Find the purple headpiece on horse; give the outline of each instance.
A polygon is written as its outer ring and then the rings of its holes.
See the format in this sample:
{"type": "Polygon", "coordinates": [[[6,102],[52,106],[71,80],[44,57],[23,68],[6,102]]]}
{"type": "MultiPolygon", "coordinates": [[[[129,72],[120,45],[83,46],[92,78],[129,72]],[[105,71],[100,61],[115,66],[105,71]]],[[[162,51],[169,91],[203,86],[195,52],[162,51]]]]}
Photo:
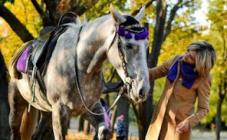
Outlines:
{"type": "Polygon", "coordinates": [[[135,25],[133,26],[129,26],[123,27],[125,26],[119,26],[117,33],[122,37],[125,37],[127,39],[131,39],[133,36],[134,34],[134,39],[136,40],[140,40],[147,39],[149,35],[149,33],[146,27],[142,27],[139,25],[135,25]],[[139,31],[135,30],[132,29],[134,28],[139,29],[139,31]]]}

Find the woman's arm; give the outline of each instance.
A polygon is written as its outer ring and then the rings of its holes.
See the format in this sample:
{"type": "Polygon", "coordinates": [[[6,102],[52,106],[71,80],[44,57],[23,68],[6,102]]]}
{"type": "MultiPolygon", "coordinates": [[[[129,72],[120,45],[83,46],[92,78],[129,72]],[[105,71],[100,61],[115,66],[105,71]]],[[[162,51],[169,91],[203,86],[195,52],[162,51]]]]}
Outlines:
{"type": "Polygon", "coordinates": [[[193,127],[198,124],[200,120],[208,114],[209,110],[209,98],[210,94],[211,80],[210,75],[209,77],[201,81],[201,83],[198,88],[198,111],[192,115],[187,118],[187,120],[189,120],[190,127],[193,127]]]}
{"type": "Polygon", "coordinates": [[[167,75],[170,68],[173,64],[174,62],[175,64],[176,59],[180,57],[179,56],[175,56],[174,58],[170,60],[163,63],[162,65],[152,68],[149,69],[149,78],[150,80],[154,80],[165,76],[167,75]]]}

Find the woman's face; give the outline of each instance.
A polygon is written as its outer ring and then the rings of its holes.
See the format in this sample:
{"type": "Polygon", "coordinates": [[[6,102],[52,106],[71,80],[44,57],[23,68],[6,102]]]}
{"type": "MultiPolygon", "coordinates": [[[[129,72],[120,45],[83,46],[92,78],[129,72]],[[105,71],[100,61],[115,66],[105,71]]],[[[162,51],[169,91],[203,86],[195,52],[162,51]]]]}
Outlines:
{"type": "Polygon", "coordinates": [[[187,50],[187,51],[183,56],[183,61],[190,64],[194,65],[195,63],[196,52],[192,50],[187,50]]]}

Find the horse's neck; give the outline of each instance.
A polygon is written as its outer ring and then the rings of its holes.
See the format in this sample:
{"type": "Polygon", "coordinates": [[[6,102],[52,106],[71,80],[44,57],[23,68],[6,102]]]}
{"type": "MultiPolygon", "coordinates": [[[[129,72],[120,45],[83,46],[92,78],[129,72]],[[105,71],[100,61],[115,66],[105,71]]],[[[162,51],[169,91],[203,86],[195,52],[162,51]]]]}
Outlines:
{"type": "Polygon", "coordinates": [[[83,27],[80,37],[81,37],[80,43],[81,42],[78,46],[78,50],[79,68],[84,71],[88,71],[87,70],[90,64],[93,63],[95,58],[94,58],[97,54],[103,53],[100,57],[103,59],[99,59],[98,62],[95,62],[95,70],[99,71],[102,63],[106,58],[106,53],[104,53],[102,52],[102,48],[104,51],[107,46],[104,46],[108,44],[109,43],[106,43],[107,38],[114,34],[113,32],[114,28],[114,24],[112,19],[111,16],[104,16],[90,23],[89,23],[83,27]]]}

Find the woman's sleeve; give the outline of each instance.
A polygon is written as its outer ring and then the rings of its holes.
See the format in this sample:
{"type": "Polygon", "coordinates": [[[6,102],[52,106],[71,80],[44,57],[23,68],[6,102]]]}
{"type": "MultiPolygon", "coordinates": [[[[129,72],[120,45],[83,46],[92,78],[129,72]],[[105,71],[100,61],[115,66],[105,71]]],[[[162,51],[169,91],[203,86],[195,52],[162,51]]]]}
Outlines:
{"type": "Polygon", "coordinates": [[[159,66],[152,68],[149,69],[149,78],[150,80],[154,80],[165,76],[167,75],[169,70],[172,65],[176,60],[179,56],[176,56],[170,60],[165,62],[159,66]]]}
{"type": "Polygon", "coordinates": [[[209,111],[209,103],[210,91],[211,83],[211,79],[210,77],[203,80],[202,80],[201,84],[199,86],[197,91],[198,93],[198,111],[192,115],[187,118],[189,121],[190,127],[193,127],[197,125],[201,119],[207,115],[209,111]]]}

